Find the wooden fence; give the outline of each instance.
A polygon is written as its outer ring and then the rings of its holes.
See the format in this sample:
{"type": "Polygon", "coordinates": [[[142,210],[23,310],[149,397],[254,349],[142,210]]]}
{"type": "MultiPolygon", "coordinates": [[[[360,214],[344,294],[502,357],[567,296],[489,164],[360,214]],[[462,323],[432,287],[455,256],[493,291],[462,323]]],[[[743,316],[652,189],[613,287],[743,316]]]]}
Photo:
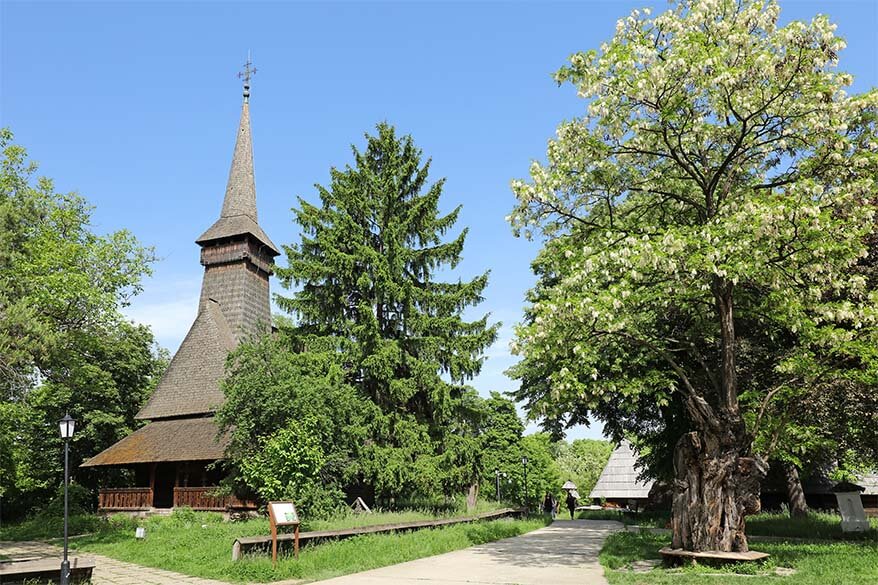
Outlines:
{"type": "Polygon", "coordinates": [[[152,490],[148,487],[143,488],[108,488],[99,490],[99,510],[142,510],[151,508],[153,504],[153,497],[152,490]]]}

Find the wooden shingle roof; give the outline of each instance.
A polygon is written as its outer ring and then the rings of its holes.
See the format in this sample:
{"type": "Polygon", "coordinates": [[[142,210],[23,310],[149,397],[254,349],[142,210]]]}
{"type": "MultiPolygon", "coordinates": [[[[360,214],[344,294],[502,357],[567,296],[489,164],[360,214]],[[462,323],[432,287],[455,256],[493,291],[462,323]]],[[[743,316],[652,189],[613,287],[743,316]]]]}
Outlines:
{"type": "Polygon", "coordinates": [[[135,418],[151,420],[189,415],[201,415],[215,412],[225,399],[219,383],[223,379],[227,354],[236,347],[236,340],[218,303],[210,300],[198,315],[149,400],[137,414],[135,418]]]}
{"type": "Polygon", "coordinates": [[[622,441],[616,448],[611,455],[595,486],[588,497],[593,498],[632,499],[646,499],[654,482],[650,480],[645,482],[638,480],[638,472],[635,466],[637,458],[630,444],[626,441],[622,441]]]}
{"type": "Polygon", "coordinates": [[[218,429],[214,417],[204,417],[153,421],[82,464],[82,467],[124,465],[160,462],[214,460],[222,459],[229,440],[228,434],[218,438],[218,429]]]}
{"type": "Polygon", "coordinates": [[[255,182],[249,112],[249,105],[246,101],[242,106],[240,122],[225,195],[220,217],[213,225],[195,241],[200,244],[214,240],[229,238],[245,234],[250,234],[267,246],[276,257],[280,252],[258,224],[255,182]]]}
{"type": "Polygon", "coordinates": [[[250,234],[268,248],[273,256],[279,255],[277,248],[258,224],[250,217],[246,215],[237,215],[228,217],[221,217],[206,231],[196,240],[196,243],[203,244],[216,240],[224,239],[242,235],[250,234]]]}

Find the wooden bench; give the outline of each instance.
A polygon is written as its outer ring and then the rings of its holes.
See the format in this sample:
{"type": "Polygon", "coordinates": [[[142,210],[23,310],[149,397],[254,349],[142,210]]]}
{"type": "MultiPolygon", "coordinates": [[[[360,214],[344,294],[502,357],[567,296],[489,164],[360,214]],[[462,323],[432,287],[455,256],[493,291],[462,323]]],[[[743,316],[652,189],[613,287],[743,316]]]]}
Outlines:
{"type": "MultiPolygon", "coordinates": [[[[497,519],[504,517],[521,515],[524,510],[507,508],[474,516],[391,524],[367,526],[352,529],[300,532],[299,537],[300,544],[310,541],[342,539],[362,535],[415,530],[440,527],[483,520],[497,519]]],[[[270,536],[241,537],[235,540],[232,550],[232,560],[236,561],[242,559],[243,555],[255,549],[270,549],[272,541],[270,536]]],[[[294,535],[289,533],[279,534],[277,538],[279,547],[283,544],[290,546],[294,539],[294,535]]]]}
{"type": "Polygon", "coordinates": [[[664,560],[667,564],[679,564],[683,562],[689,561],[693,563],[697,562],[701,562],[705,564],[717,564],[762,561],[769,558],[770,554],[755,551],[739,552],[705,551],[697,552],[689,551],[682,549],[675,549],[668,547],[664,547],[659,551],[664,560]]]}
{"type": "MultiPolygon", "coordinates": [[[[7,585],[21,583],[30,580],[59,582],[60,578],[60,570],[61,560],[56,558],[43,558],[36,560],[8,561],[0,561],[0,583],[7,585]]],[[[93,560],[75,557],[70,559],[70,583],[90,581],[95,564],[93,560]]]]}

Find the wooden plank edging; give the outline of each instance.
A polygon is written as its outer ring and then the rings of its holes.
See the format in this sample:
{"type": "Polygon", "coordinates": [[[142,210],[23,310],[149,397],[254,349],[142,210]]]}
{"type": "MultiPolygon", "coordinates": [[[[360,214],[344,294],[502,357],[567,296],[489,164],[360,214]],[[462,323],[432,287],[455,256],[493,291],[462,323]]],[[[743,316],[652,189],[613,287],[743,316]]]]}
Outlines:
{"type": "MultiPolygon", "coordinates": [[[[399,531],[418,530],[426,528],[433,528],[484,520],[519,515],[523,513],[522,509],[505,508],[472,516],[392,524],[386,524],[367,526],[349,529],[300,532],[299,539],[300,543],[310,540],[329,539],[342,539],[360,535],[386,533],[399,531]]],[[[232,561],[239,561],[245,553],[252,549],[271,545],[271,536],[257,536],[255,537],[243,537],[235,540],[232,547],[232,561]]],[[[278,534],[278,543],[294,541],[294,534],[278,534]]]]}

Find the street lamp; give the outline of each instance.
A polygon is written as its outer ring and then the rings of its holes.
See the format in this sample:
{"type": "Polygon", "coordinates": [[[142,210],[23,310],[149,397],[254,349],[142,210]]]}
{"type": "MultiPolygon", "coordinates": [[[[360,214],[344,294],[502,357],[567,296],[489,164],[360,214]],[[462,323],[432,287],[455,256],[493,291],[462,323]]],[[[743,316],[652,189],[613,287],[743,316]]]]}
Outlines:
{"type": "Polygon", "coordinates": [[[508,475],[504,472],[499,471],[501,470],[495,468],[496,490],[496,498],[499,503],[501,498],[500,487],[500,478],[503,477],[505,478],[508,475]]]}
{"type": "Polygon", "coordinates": [[[527,477],[527,469],[528,459],[525,455],[521,458],[521,462],[523,466],[524,476],[524,505],[526,512],[528,509],[528,500],[527,477]]]}
{"type": "Polygon", "coordinates": [[[68,494],[69,472],[68,458],[69,448],[69,441],[73,436],[75,424],[75,420],[67,414],[59,422],[61,438],[64,440],[64,543],[63,558],[61,566],[60,585],[68,585],[70,569],[68,558],[68,494]]]}

